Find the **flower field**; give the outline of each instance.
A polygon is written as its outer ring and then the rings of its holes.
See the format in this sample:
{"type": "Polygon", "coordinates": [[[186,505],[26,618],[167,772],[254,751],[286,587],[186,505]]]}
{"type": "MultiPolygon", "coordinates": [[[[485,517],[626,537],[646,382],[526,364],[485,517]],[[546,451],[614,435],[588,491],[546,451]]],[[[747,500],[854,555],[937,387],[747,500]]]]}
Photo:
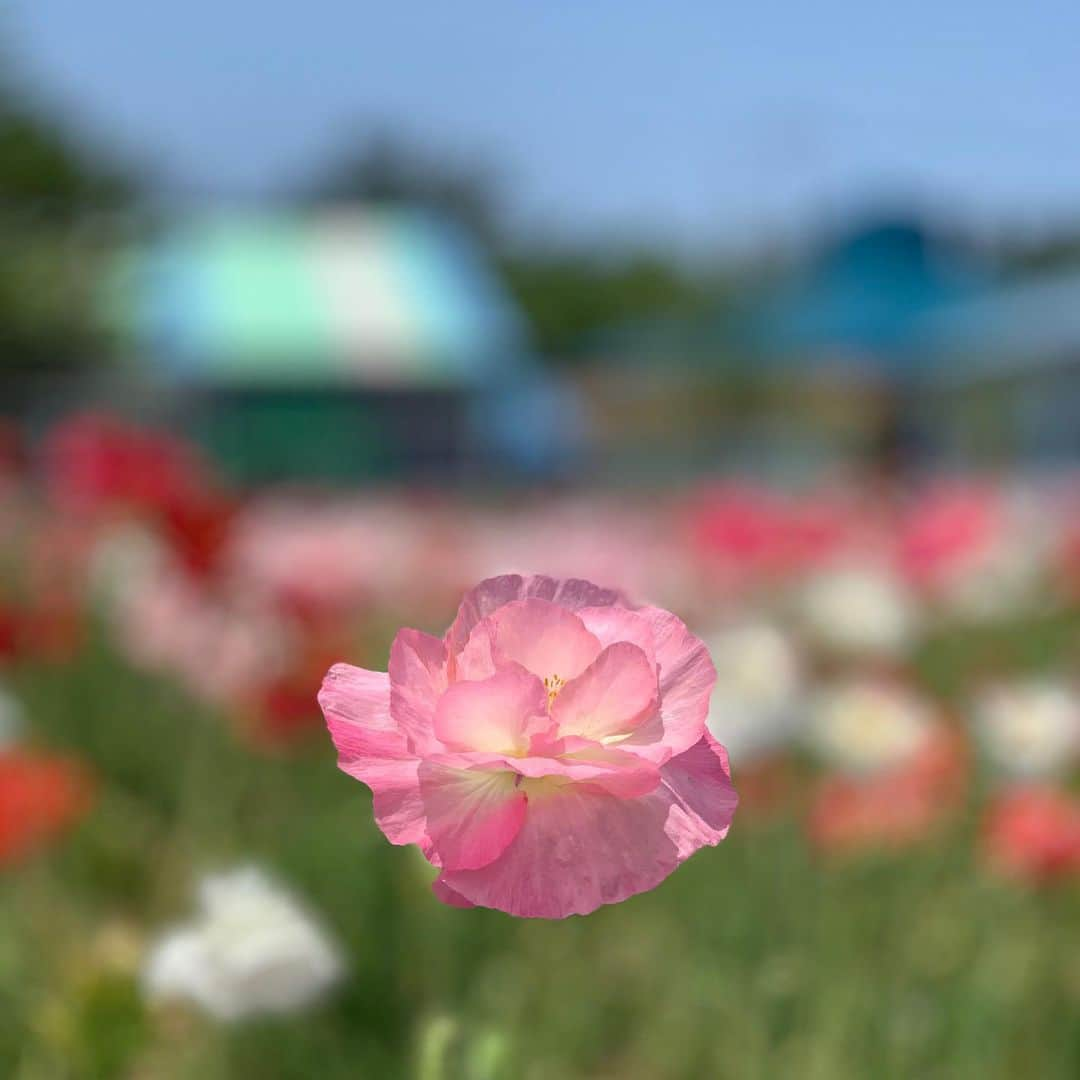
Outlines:
{"type": "Polygon", "coordinates": [[[1080,493],[1075,475],[936,477],[903,487],[842,480],[797,493],[734,480],[628,492],[233,491],[191,445],[105,417],[69,419],[30,445],[5,438],[0,460],[0,1077],[187,1077],[652,1078],[1077,1077],[1080,1067],[1080,493]],[[328,668],[339,660],[382,671],[399,626],[441,634],[477,581],[517,570],[590,580],[677,613],[707,645],[718,673],[707,727],[728,750],[739,806],[726,841],[698,852],[658,887],[580,918],[536,919],[444,905],[430,889],[436,873],[413,847],[392,847],[373,823],[368,792],[340,771],[315,697],[328,668]]]}

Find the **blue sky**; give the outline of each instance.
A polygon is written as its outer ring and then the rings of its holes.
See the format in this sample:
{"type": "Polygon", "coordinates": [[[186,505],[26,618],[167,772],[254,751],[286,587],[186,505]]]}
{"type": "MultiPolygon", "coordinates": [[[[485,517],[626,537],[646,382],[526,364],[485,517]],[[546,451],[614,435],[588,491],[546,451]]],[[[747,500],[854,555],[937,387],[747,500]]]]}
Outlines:
{"type": "Polygon", "coordinates": [[[236,198],[264,194],[312,173],[342,132],[392,126],[437,149],[479,156],[499,167],[523,226],[556,228],[564,234],[659,237],[688,246],[783,234],[876,195],[911,196],[977,225],[1041,223],[1080,216],[1080,3],[939,2],[727,3],[630,0],[454,0],[447,2],[332,0],[189,0],[174,4],[132,0],[10,0],[0,24],[25,78],[75,125],[153,167],[175,192],[236,198]]]}

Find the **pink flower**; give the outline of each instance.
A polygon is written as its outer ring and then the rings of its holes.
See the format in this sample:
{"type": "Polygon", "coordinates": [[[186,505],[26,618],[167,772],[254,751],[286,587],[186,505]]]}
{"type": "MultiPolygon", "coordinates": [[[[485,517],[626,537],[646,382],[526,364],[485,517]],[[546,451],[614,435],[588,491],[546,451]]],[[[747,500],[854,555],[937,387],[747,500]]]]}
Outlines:
{"type": "Polygon", "coordinates": [[[1077,876],[1080,872],[1080,798],[1048,787],[1020,787],[996,799],[988,811],[983,828],[984,852],[988,862],[1005,876],[1040,884],[1077,876]]]}
{"type": "Polygon", "coordinates": [[[376,820],[392,844],[417,844],[440,872],[433,889],[449,905],[493,907],[518,916],[557,918],[590,912],[656,886],[699,847],[717,844],[726,834],[738,799],[730,783],[726,751],[706,732],[705,723],[715,672],[705,647],[676,616],[655,607],[630,609],[612,592],[583,581],[509,575],[485,580],[466,596],[450,629],[442,640],[407,628],[399,632],[390,651],[389,674],[338,664],[327,674],[319,698],[344,771],[372,787],[376,820]]]}
{"type": "Polygon", "coordinates": [[[762,488],[737,485],[716,488],[700,496],[690,515],[690,530],[698,552],[714,573],[733,576],[743,582],[748,574],[770,580],[822,565],[856,543],[866,541],[860,521],[866,516],[846,498],[825,489],[799,497],[787,496],[762,488]]]}
{"type": "Polygon", "coordinates": [[[898,523],[897,556],[901,568],[913,582],[921,585],[936,584],[982,552],[993,540],[1000,528],[1000,508],[995,492],[988,487],[951,485],[938,488],[926,493],[909,507],[898,523]]]}

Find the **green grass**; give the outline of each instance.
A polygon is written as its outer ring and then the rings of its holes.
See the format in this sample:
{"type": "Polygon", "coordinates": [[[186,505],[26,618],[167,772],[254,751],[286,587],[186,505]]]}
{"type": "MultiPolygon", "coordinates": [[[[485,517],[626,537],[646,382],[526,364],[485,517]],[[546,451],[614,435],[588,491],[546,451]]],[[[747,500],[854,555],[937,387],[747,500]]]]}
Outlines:
{"type": "MultiPolygon", "coordinates": [[[[979,868],[974,844],[975,808],[918,851],[836,864],[811,854],[795,821],[738,817],[728,842],[698,854],[657,890],[590,916],[552,923],[442,907],[427,890],[430,874],[418,854],[386,844],[372,822],[366,789],[336,771],[328,741],[318,738],[293,757],[253,754],[221,722],[164,682],[133,673],[96,644],[62,669],[24,668],[10,675],[41,742],[90,760],[101,782],[96,810],[72,836],[0,880],[0,1076],[28,1080],[75,1078],[386,1078],[618,1078],[715,1077],[820,1080],[879,1078],[1029,1078],[1073,1080],[1080,1075],[1080,899],[1075,888],[1038,893],[995,881],[979,868]],[[325,1004],[304,1015],[226,1028],[189,1011],[145,1007],[123,951],[110,961],[109,940],[144,936],[188,913],[198,873],[240,860],[262,862],[292,885],[327,921],[349,954],[352,976],[325,1004]]],[[[1020,632],[974,631],[939,639],[922,651],[916,677],[951,703],[976,673],[1067,663],[1076,653],[1076,619],[1050,619],[1020,632]]]]}

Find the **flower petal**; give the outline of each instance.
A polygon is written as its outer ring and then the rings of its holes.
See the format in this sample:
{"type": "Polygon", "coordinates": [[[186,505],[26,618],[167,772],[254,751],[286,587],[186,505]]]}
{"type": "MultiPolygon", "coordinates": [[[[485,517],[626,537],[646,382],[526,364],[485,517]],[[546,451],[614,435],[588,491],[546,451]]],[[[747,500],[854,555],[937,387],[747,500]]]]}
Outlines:
{"type": "MultiPolygon", "coordinates": [[[[427,760],[438,765],[460,770],[508,771],[528,780],[552,780],[552,786],[568,782],[585,783],[620,798],[635,798],[654,790],[660,782],[661,774],[657,766],[639,756],[576,737],[552,739],[542,734],[531,739],[531,753],[526,756],[474,751],[439,754],[427,760]]],[[[525,790],[527,794],[533,788],[530,784],[525,790]]]]}
{"type": "Polygon", "coordinates": [[[559,735],[574,735],[597,741],[630,733],[655,709],[657,700],[657,682],[655,670],[640,647],[625,641],[607,646],[588,668],[561,690],[551,706],[551,715],[556,724],[559,735]]]}
{"type": "Polygon", "coordinates": [[[338,663],[328,671],[318,696],[331,736],[338,751],[338,764],[342,771],[366,784],[373,792],[373,809],[379,827],[391,842],[399,845],[413,843],[425,844],[427,835],[417,773],[419,761],[409,748],[408,741],[390,716],[390,684],[388,675],[338,663]]]}
{"type": "Polygon", "coordinates": [[[526,812],[527,798],[519,788],[517,774],[505,770],[493,771],[460,769],[433,762],[423,762],[419,770],[420,786],[432,847],[444,869],[473,869],[485,866],[501,855],[520,830],[526,812]]]}
{"type": "Polygon", "coordinates": [[[532,735],[549,727],[544,686],[536,676],[515,665],[481,681],[453,683],[438,701],[434,718],[434,730],[438,739],[453,751],[524,752],[532,735]]]}
{"type": "Polygon", "coordinates": [[[726,751],[708,732],[693,748],[667,762],[661,771],[662,785],[670,794],[672,802],[665,829],[679,849],[681,858],[685,858],[704,845],[715,845],[726,836],[738,803],[738,796],[732,785],[726,751]]]}
{"type": "Polygon", "coordinates": [[[506,759],[506,766],[529,779],[560,778],[578,783],[585,783],[619,798],[637,798],[654,790],[660,782],[661,774],[657,766],[633,754],[593,744],[588,748],[558,757],[537,756],[506,759]]]}
{"type": "Polygon", "coordinates": [[[652,630],[648,619],[637,612],[623,607],[610,605],[582,608],[576,613],[586,627],[605,647],[620,641],[630,642],[640,647],[654,667],[655,655],[652,630]]]}
{"type": "Polygon", "coordinates": [[[495,908],[518,916],[556,918],[586,913],[657,886],[683,861],[704,845],[716,845],[726,834],[738,800],[731,786],[725,750],[707,734],[688,752],[678,756],[661,771],[661,783],[652,793],[634,799],[616,799],[588,784],[571,783],[540,791],[530,785],[529,805],[520,832],[501,857],[479,870],[444,872],[436,892],[449,902],[452,894],[472,904],[495,908]]]}
{"type": "Polygon", "coordinates": [[[422,756],[439,749],[433,727],[435,708],[440,696],[447,686],[447,666],[445,645],[440,639],[413,629],[399,630],[392,644],[389,659],[390,713],[414,752],[422,756]]]}
{"type": "Polygon", "coordinates": [[[575,611],[585,607],[617,604],[621,602],[619,591],[602,588],[580,579],[559,580],[542,575],[528,575],[508,574],[482,581],[465,596],[455,619],[445,638],[451,656],[456,656],[464,647],[474,627],[498,609],[511,602],[536,597],[549,601],[569,611],[575,611]]]}
{"type": "Polygon", "coordinates": [[[439,876],[432,883],[432,890],[438,900],[446,905],[466,909],[477,906],[462,896],[447,885],[443,877],[439,876]]]}
{"type": "Polygon", "coordinates": [[[491,617],[494,627],[494,654],[498,665],[513,661],[544,680],[556,675],[565,683],[578,676],[601,652],[600,642],[586,630],[580,619],[560,606],[544,600],[528,599],[507,604],[491,617]]]}
{"type": "Polygon", "coordinates": [[[390,682],[387,673],[371,671],[343,663],[332,665],[324,680],[318,694],[318,702],[324,714],[331,737],[339,753],[339,762],[343,769],[350,760],[363,757],[408,756],[408,748],[404,737],[390,716],[390,682]]]}
{"type": "Polygon", "coordinates": [[[658,608],[646,607],[637,610],[648,622],[653,635],[659,684],[659,707],[655,717],[642,724],[620,746],[660,763],[693,747],[704,736],[710,698],[716,679],[716,670],[703,642],[694,635],[678,617],[658,608]]]}
{"type": "Polygon", "coordinates": [[[452,665],[452,679],[476,681],[488,678],[496,672],[495,645],[494,639],[495,627],[493,620],[489,618],[478,624],[474,628],[461,652],[454,659],[452,665]]]}
{"type": "Polygon", "coordinates": [[[587,914],[605,903],[614,903],[658,885],[680,863],[679,851],[664,830],[669,804],[664,798],[617,799],[583,785],[571,784],[531,797],[521,830],[502,856],[481,869],[444,872],[441,885],[474,904],[525,917],[561,918],[574,914],[587,914]]]}

